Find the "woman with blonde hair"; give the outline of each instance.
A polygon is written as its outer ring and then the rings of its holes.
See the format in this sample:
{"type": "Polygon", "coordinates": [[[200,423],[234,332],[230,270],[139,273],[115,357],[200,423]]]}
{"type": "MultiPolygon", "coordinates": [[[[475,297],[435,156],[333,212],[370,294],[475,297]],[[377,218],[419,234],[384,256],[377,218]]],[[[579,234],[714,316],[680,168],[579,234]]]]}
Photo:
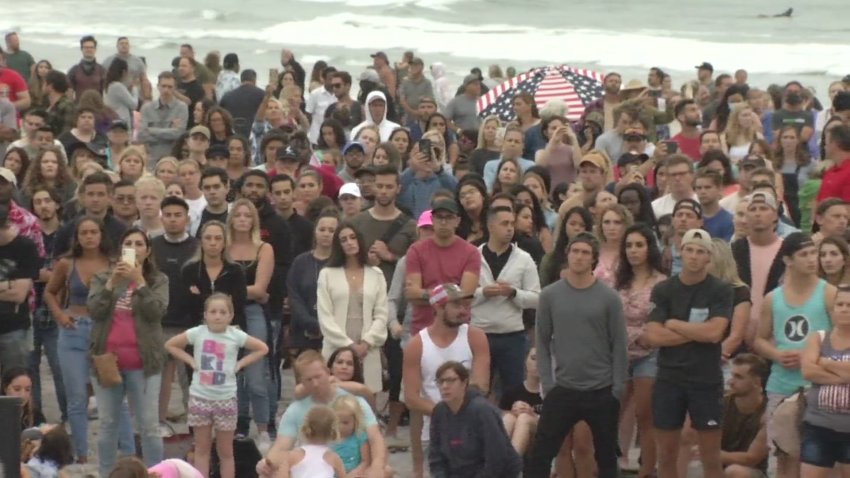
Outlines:
{"type": "Polygon", "coordinates": [[[479,129],[477,147],[471,154],[469,158],[473,171],[483,176],[484,172],[484,168],[487,162],[499,158],[501,154],[501,147],[498,135],[499,129],[503,126],[499,116],[492,115],[487,117],[483,120],[479,129]]]}
{"type": "MultiPolygon", "coordinates": [[[[229,257],[242,267],[245,274],[247,299],[244,312],[247,334],[266,342],[270,330],[264,307],[269,298],[268,290],[274,267],[274,252],[272,246],[260,238],[260,221],[256,207],[250,200],[243,198],[234,202],[227,220],[226,240],[229,257]]],[[[263,455],[272,444],[268,431],[268,425],[271,420],[268,383],[271,379],[269,362],[266,358],[246,367],[240,382],[239,402],[240,418],[243,423],[248,419],[249,403],[259,434],[258,447],[263,455]]]]}
{"type": "Polygon", "coordinates": [[[300,87],[296,85],[290,85],[283,88],[278,99],[281,103],[283,115],[285,119],[284,122],[303,131],[309,130],[309,121],[301,109],[301,103],[303,99],[303,93],[300,87]]]}
{"type": "Polygon", "coordinates": [[[373,124],[369,124],[362,127],[357,133],[354,140],[361,143],[363,145],[366,158],[372,158],[377,147],[381,140],[379,128],[373,124]]]}
{"type": "Polygon", "coordinates": [[[35,190],[42,187],[53,190],[59,195],[63,204],[72,199],[76,192],[77,186],[59,147],[52,146],[41,148],[26,173],[23,183],[20,188],[22,194],[21,203],[28,207],[35,190]]]}
{"type": "Polygon", "coordinates": [[[610,287],[614,287],[618,269],[620,265],[620,249],[625,236],[625,232],[634,222],[631,212],[624,206],[620,204],[611,204],[603,209],[599,216],[600,220],[595,229],[595,233],[600,242],[600,248],[598,262],[594,270],[594,274],[597,278],[610,287]]]}
{"type": "Polygon", "coordinates": [[[172,156],[165,156],[158,160],[154,169],[154,176],[162,181],[166,185],[170,184],[177,179],[178,163],[177,159],[172,156]]]}
{"type": "Polygon", "coordinates": [[[728,362],[739,350],[743,343],[751,307],[749,288],[740,277],[729,243],[719,238],[713,238],[712,242],[711,261],[709,268],[711,274],[721,280],[732,285],[734,293],[732,317],[729,336],[722,343],[722,358],[728,362]]]}
{"type": "Polygon", "coordinates": [[[143,148],[139,146],[129,146],[120,154],[116,162],[115,167],[121,179],[135,182],[145,174],[145,166],[147,163],[147,156],[143,148]]]}
{"type": "Polygon", "coordinates": [[[742,159],[746,157],[754,140],[763,138],[757,125],[760,124],[758,116],[750,105],[744,102],[735,105],[732,109],[725,129],[721,135],[721,143],[724,149],[728,151],[729,157],[733,164],[737,164],[742,159]]]}

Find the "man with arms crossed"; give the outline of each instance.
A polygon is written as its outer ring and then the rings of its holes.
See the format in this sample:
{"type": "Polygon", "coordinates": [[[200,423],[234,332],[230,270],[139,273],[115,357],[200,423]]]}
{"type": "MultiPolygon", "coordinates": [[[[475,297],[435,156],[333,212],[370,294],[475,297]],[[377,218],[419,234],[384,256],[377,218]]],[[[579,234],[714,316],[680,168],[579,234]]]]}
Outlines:
{"type": "Polygon", "coordinates": [[[652,408],[659,458],[659,478],[675,478],[677,474],[676,465],[682,430],[686,416],[690,416],[692,427],[696,430],[700,456],[705,478],[719,478],[724,475],[720,457],[723,384],[721,365],[721,345],[732,314],[732,286],[708,274],[712,248],[710,235],[700,228],[687,231],[681,241],[683,269],[680,273],[656,285],[652,291],[649,318],[642,340],[651,346],[659,348],[658,373],[653,393],[652,408]]]}

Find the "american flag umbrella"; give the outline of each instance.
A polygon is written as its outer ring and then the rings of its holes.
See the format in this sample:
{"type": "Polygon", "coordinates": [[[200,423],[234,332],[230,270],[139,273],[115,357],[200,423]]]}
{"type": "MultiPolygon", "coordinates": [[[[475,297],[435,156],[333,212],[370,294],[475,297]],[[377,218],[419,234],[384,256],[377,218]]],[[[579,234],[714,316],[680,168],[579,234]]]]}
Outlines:
{"type": "Polygon", "coordinates": [[[502,83],[480,97],[477,104],[478,113],[482,117],[496,115],[506,122],[516,119],[513,107],[513,98],[520,93],[529,93],[533,95],[538,108],[542,108],[547,101],[555,99],[563,100],[569,107],[568,120],[578,121],[585,110],[585,106],[602,96],[604,75],[591,70],[575,68],[565,65],[534,68],[502,83]]]}

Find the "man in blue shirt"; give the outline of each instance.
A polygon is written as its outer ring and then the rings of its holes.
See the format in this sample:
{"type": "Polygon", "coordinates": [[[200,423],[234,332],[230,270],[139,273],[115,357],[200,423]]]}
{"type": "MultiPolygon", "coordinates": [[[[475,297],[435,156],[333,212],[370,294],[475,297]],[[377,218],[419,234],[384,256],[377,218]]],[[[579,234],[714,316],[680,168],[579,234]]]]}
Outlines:
{"type": "MultiPolygon", "coordinates": [[[[263,477],[272,477],[284,461],[286,453],[294,448],[302,426],[309,411],[315,404],[329,405],[338,397],[349,393],[330,381],[331,375],[323,357],[316,351],[309,350],[302,353],[295,361],[296,376],[300,377],[300,383],[307,394],[305,398],[292,402],[282,417],[276,441],[268,453],[256,466],[257,473],[263,477]]],[[[361,396],[356,398],[362,410],[371,452],[371,464],[367,477],[372,478],[383,478],[387,461],[385,444],[375,416],[369,404],[361,396]]]]}
{"type": "MultiPolygon", "coordinates": [[[[419,143],[414,143],[408,168],[401,176],[401,193],[398,198],[398,204],[409,211],[413,217],[419,217],[423,211],[430,209],[432,196],[439,190],[444,189],[454,191],[457,186],[457,181],[451,173],[446,170],[443,160],[433,151],[429,154],[419,151],[419,143]]],[[[437,134],[429,131],[425,136],[437,134]]],[[[433,139],[432,144],[436,145],[433,139]]]]}
{"type": "Polygon", "coordinates": [[[519,126],[509,126],[506,130],[502,143],[502,149],[500,158],[486,162],[484,169],[484,177],[485,183],[489,191],[492,191],[498,175],[499,166],[504,159],[513,159],[517,161],[523,174],[529,168],[535,164],[534,161],[528,160],[521,157],[523,151],[525,134],[519,126]]]}
{"type": "Polygon", "coordinates": [[[721,207],[719,201],[722,197],[722,178],[717,172],[708,170],[699,170],[696,176],[694,189],[697,195],[699,202],[702,207],[703,221],[704,228],[712,237],[721,238],[726,241],[730,241],[734,233],[734,224],[732,214],[721,207]]]}

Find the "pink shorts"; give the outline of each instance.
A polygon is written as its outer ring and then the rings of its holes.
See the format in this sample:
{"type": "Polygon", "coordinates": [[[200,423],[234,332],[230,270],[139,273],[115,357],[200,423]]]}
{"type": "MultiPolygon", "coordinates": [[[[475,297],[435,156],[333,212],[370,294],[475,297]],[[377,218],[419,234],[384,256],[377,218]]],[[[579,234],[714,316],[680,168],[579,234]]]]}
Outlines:
{"type": "Polygon", "coordinates": [[[224,400],[209,400],[190,395],[188,410],[188,417],[187,421],[189,426],[194,427],[212,426],[214,430],[221,431],[235,431],[237,423],[237,401],[236,397],[224,400]]]}

